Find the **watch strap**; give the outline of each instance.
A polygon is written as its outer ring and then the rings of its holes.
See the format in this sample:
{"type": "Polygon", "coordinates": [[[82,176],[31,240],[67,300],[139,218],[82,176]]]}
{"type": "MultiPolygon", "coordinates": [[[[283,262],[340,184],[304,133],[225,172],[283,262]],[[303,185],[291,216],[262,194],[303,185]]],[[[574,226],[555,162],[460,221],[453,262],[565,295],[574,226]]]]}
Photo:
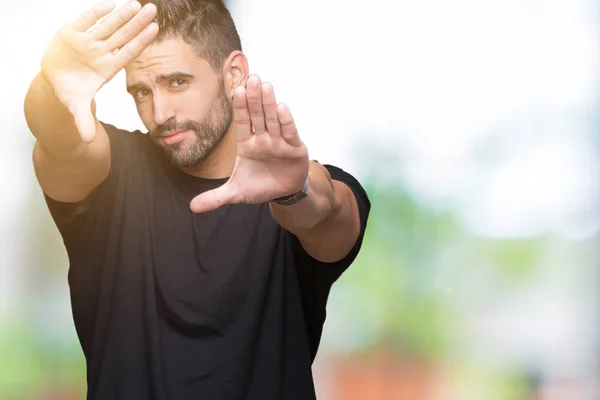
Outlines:
{"type": "Polygon", "coordinates": [[[294,194],[273,199],[271,202],[279,205],[286,206],[290,206],[307,197],[307,194],[309,186],[309,180],[308,175],[302,187],[299,191],[294,194]]]}

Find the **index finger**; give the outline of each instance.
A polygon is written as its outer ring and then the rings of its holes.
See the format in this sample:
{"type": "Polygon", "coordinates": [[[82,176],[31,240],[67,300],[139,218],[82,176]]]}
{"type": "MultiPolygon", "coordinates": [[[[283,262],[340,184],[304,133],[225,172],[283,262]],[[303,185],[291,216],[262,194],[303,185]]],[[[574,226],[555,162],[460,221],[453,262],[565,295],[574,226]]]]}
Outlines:
{"type": "Polygon", "coordinates": [[[73,22],[72,26],[75,30],[84,32],[93,26],[97,22],[102,18],[110,13],[114,9],[115,5],[112,1],[104,1],[97,4],[86,12],[73,22]]]}
{"type": "Polygon", "coordinates": [[[155,38],[158,32],[158,23],[152,22],[139,32],[136,37],[131,40],[127,43],[113,55],[115,62],[123,67],[125,66],[139,56],[144,50],[155,38]]]}
{"type": "MultiPolygon", "coordinates": [[[[107,39],[125,25],[141,11],[142,7],[138,1],[129,1],[124,5],[101,22],[98,23],[91,32],[93,38],[102,40],[103,39],[107,39]]],[[[151,13],[155,15],[156,6],[150,2],[143,9],[142,13],[151,10],[151,13]]],[[[153,15],[150,20],[155,16],[153,15]]]]}

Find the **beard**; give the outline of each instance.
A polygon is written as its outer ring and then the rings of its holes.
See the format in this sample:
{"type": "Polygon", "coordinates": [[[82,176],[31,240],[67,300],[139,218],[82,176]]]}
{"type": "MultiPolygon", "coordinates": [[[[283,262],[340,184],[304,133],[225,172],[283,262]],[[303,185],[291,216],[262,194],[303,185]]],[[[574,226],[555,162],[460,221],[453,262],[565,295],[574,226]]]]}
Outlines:
{"type": "Polygon", "coordinates": [[[205,117],[199,121],[189,119],[182,121],[177,121],[173,118],[158,126],[149,133],[154,143],[159,147],[163,149],[171,164],[178,168],[188,168],[198,165],[206,159],[218,145],[224,136],[232,121],[233,115],[232,109],[227,99],[222,78],[218,84],[218,92],[210,106],[205,117]],[[184,131],[189,130],[194,132],[194,141],[185,147],[185,141],[169,145],[164,144],[159,138],[167,132],[180,131],[184,131]]]}

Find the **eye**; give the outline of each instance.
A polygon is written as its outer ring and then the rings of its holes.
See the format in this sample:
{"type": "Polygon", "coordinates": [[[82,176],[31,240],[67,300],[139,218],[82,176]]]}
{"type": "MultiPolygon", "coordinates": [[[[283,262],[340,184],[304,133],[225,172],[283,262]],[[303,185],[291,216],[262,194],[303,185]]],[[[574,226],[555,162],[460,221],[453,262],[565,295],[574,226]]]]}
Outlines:
{"type": "Polygon", "coordinates": [[[134,97],[136,101],[140,101],[142,100],[150,94],[150,91],[146,89],[141,89],[134,93],[134,97]]]}
{"type": "Polygon", "coordinates": [[[185,87],[188,83],[188,81],[184,79],[176,79],[172,81],[171,82],[171,87],[177,89],[179,89],[185,87]]]}

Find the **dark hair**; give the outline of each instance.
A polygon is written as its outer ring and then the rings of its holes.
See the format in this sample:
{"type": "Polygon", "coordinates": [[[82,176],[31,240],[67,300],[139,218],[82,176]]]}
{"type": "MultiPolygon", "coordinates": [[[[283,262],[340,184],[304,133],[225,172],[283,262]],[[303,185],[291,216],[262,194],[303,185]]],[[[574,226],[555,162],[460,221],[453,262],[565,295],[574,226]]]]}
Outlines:
{"type": "Polygon", "coordinates": [[[154,41],[160,42],[168,38],[177,37],[192,46],[198,56],[206,60],[216,72],[220,71],[226,58],[235,50],[242,50],[240,39],[233,20],[222,0],[140,0],[141,4],[154,3],[157,8],[156,20],[159,26],[159,33],[154,41]]]}

